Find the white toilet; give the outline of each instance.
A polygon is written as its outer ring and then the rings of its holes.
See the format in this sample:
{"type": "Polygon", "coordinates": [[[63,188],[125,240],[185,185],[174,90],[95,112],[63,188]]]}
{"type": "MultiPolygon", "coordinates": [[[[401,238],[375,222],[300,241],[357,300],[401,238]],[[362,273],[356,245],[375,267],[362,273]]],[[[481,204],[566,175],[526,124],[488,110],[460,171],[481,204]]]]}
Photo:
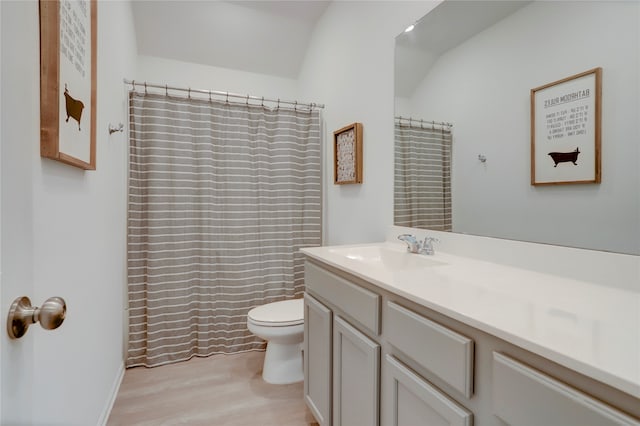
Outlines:
{"type": "Polygon", "coordinates": [[[247,321],[248,329],[257,336],[267,341],[267,347],[264,362],[262,376],[266,382],[274,384],[285,384],[298,382],[303,380],[302,346],[304,330],[304,316],[303,299],[294,299],[270,303],[253,308],[248,312],[247,321]]]}

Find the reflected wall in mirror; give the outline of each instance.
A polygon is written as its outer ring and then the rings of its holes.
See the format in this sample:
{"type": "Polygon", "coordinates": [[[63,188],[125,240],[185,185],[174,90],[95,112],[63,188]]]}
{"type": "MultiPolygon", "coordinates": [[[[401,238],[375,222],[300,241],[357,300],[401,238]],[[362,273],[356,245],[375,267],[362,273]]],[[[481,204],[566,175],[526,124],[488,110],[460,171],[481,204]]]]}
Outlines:
{"type": "MultiPolygon", "coordinates": [[[[452,123],[450,180],[451,228],[454,232],[640,255],[640,110],[639,105],[640,1],[448,1],[441,3],[417,23],[413,31],[401,34],[396,38],[395,79],[395,115],[420,120],[452,123]],[[597,67],[602,67],[602,183],[537,187],[530,184],[531,138],[530,89],[597,67]]],[[[395,184],[396,193],[393,200],[415,197],[408,185],[395,184]]],[[[425,179],[421,172],[414,179],[425,179]]]]}

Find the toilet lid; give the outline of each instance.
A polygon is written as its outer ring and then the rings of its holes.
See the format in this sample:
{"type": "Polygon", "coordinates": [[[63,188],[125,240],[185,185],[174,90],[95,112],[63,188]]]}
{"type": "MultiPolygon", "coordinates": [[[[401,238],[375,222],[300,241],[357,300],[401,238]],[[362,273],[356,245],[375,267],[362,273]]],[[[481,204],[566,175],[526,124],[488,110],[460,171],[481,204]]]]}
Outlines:
{"type": "Polygon", "coordinates": [[[303,299],[299,299],[287,300],[265,304],[251,309],[248,313],[248,317],[253,323],[258,324],[276,326],[298,325],[304,323],[304,316],[303,299]]]}

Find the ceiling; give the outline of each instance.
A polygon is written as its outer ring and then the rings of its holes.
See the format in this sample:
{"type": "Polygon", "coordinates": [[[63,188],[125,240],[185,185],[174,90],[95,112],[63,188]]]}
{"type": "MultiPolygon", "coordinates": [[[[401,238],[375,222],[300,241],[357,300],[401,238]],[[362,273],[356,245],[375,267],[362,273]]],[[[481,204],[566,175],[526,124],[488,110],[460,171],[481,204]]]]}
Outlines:
{"type": "Polygon", "coordinates": [[[431,67],[443,53],[459,45],[475,35],[529,4],[532,0],[492,0],[488,1],[468,0],[444,1],[417,22],[413,31],[403,33],[396,38],[395,67],[395,84],[396,96],[405,97],[410,97],[426,75],[431,67]],[[457,25],[450,25],[453,21],[457,25]]]}
{"type": "Polygon", "coordinates": [[[134,0],[132,4],[138,51],[140,55],[153,56],[288,78],[297,78],[315,26],[331,1],[313,0],[263,1],[181,0],[134,0]]]}

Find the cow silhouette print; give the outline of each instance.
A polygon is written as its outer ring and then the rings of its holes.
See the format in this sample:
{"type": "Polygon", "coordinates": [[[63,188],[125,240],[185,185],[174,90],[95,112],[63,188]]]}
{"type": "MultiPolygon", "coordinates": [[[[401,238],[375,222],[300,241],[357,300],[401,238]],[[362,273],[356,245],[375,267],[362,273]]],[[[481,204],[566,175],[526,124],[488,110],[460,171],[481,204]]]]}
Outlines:
{"type": "Polygon", "coordinates": [[[84,108],[84,104],[79,100],[73,98],[69,93],[66,82],[65,87],[64,94],[65,98],[66,112],[67,116],[65,121],[68,122],[70,117],[74,119],[78,122],[78,126],[79,132],[81,129],[80,125],[82,113],[84,108]]]}

